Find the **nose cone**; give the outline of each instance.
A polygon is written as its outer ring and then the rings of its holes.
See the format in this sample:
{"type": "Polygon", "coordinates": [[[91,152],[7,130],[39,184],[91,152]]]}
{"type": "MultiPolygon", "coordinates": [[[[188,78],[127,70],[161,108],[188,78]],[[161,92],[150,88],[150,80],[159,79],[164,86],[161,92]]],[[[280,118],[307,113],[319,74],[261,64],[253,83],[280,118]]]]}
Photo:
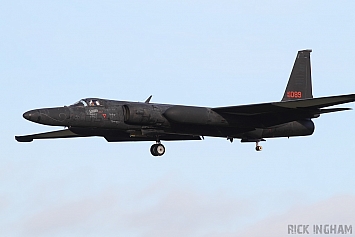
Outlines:
{"type": "Polygon", "coordinates": [[[38,110],[32,110],[25,112],[23,115],[24,118],[30,121],[34,122],[38,122],[42,119],[41,118],[40,114],[38,110]]]}
{"type": "Polygon", "coordinates": [[[70,117],[70,113],[68,108],[66,107],[57,107],[55,108],[47,108],[31,110],[24,113],[23,116],[26,119],[33,122],[46,125],[57,126],[68,126],[68,122],[70,117]]]}

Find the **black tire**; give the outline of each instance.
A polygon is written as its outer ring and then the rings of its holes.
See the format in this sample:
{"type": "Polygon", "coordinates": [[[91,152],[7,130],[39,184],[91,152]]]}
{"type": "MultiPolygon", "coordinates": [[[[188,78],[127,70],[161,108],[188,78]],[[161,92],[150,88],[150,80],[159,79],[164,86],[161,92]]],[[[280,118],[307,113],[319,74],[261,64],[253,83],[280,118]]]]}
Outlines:
{"type": "Polygon", "coordinates": [[[150,149],[151,154],[154,156],[162,156],[165,152],[165,147],[161,144],[153,144],[150,149]]]}
{"type": "Polygon", "coordinates": [[[154,156],[158,156],[157,149],[156,149],[158,144],[153,144],[150,149],[151,154],[154,156]]]}

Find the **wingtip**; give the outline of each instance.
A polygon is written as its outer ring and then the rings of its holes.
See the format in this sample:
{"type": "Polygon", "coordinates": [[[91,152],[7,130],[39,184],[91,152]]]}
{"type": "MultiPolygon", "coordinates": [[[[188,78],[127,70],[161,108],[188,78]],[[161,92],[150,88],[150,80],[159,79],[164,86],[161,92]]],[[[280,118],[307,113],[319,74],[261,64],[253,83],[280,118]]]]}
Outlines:
{"type": "Polygon", "coordinates": [[[15,136],[15,140],[19,142],[32,142],[33,140],[33,138],[26,136],[15,136]]]}

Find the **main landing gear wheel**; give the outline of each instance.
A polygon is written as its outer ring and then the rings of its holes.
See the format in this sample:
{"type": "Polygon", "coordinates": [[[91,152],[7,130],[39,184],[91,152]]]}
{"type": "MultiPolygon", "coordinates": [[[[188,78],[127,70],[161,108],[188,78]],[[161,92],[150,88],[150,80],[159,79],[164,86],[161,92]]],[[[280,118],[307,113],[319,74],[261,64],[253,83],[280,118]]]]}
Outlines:
{"type": "Polygon", "coordinates": [[[256,144],[256,149],[255,147],[256,151],[262,151],[262,146],[259,146],[259,141],[257,141],[256,144]]]}
{"type": "Polygon", "coordinates": [[[161,144],[153,144],[150,149],[151,154],[154,156],[162,156],[165,152],[165,147],[161,144]]]}

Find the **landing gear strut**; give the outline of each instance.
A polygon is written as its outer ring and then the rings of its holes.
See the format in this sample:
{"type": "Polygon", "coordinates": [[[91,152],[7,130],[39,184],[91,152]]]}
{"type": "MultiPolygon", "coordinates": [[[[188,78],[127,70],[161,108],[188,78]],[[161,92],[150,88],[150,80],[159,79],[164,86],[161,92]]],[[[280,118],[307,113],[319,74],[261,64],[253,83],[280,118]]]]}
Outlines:
{"type": "Polygon", "coordinates": [[[153,144],[150,149],[151,154],[154,156],[162,156],[165,152],[165,147],[159,142],[156,143],[158,144],[153,144]]]}

